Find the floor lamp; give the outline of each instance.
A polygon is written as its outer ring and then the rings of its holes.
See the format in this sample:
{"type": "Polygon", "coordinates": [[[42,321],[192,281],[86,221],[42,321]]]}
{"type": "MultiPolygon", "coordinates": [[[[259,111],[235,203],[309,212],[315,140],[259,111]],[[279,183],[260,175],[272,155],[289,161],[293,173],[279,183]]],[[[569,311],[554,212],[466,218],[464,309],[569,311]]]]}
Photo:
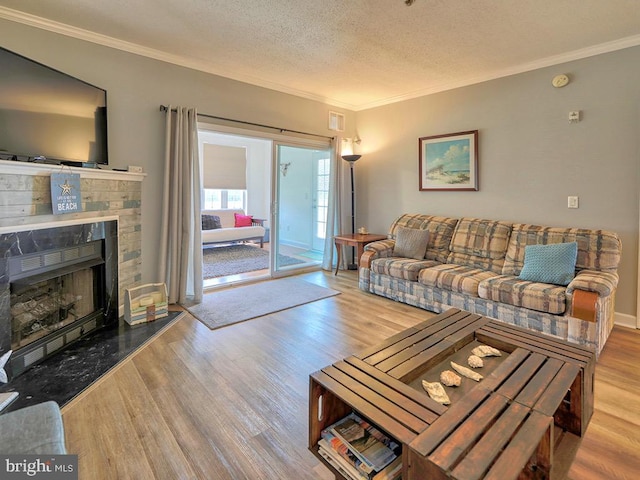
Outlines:
{"type": "MultiPolygon", "coordinates": [[[[354,165],[357,160],[361,158],[361,155],[343,155],[342,157],[345,161],[349,162],[350,168],[351,194],[351,233],[355,235],[355,200],[354,177],[354,165]]],[[[355,257],[355,247],[351,247],[351,262],[349,263],[347,268],[350,270],[357,270],[358,266],[355,257]]]]}

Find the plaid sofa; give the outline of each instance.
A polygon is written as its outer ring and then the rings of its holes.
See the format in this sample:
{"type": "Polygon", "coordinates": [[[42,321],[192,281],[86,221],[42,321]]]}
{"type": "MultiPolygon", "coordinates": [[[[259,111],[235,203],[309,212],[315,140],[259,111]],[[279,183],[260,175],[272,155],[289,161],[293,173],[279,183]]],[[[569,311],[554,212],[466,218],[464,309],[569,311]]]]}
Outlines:
{"type": "Polygon", "coordinates": [[[617,235],[609,231],[551,227],[472,218],[459,219],[419,214],[403,214],[391,224],[387,239],[368,244],[363,255],[359,272],[359,287],[363,290],[438,313],[453,307],[479,314],[593,348],[599,355],[613,326],[614,302],[618,279],[617,270],[621,253],[621,244],[617,235]],[[524,254],[526,245],[575,242],[579,245],[575,277],[567,287],[521,280],[518,276],[524,264],[524,254]],[[392,256],[398,227],[425,229],[430,232],[425,258],[420,260],[392,256]]]}

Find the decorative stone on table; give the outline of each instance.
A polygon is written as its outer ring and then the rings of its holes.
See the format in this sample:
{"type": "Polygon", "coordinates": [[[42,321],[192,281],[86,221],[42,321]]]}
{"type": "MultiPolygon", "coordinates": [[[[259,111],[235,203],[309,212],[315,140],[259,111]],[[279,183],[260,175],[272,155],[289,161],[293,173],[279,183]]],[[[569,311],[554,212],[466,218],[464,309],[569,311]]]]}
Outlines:
{"type": "Polygon", "coordinates": [[[461,385],[461,377],[450,370],[446,370],[440,373],[440,380],[443,385],[451,387],[456,387],[461,385]]]}
{"type": "Polygon", "coordinates": [[[470,355],[468,358],[467,362],[470,367],[475,368],[482,368],[484,365],[483,359],[478,356],[474,355],[470,355]]]}
{"type": "Polygon", "coordinates": [[[427,391],[428,395],[435,401],[443,405],[448,405],[451,403],[449,398],[443,386],[439,382],[435,382],[431,383],[424,380],[422,380],[422,384],[423,388],[427,391]]]}
{"type": "Polygon", "coordinates": [[[452,361],[450,363],[453,369],[463,376],[479,382],[483,377],[482,375],[466,367],[460,365],[452,361]]]}
{"type": "Polygon", "coordinates": [[[479,357],[498,356],[503,356],[501,352],[493,347],[486,345],[481,345],[476,347],[472,350],[472,354],[479,357]]]}

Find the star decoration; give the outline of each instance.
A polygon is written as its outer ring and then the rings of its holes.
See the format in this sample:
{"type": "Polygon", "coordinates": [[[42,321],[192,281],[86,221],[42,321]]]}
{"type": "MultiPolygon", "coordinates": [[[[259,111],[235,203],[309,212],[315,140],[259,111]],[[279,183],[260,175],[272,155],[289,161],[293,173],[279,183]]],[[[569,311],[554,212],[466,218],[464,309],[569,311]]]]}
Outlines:
{"type": "Polygon", "coordinates": [[[67,196],[71,195],[73,186],[68,183],[68,180],[65,179],[65,183],[61,185],[58,186],[60,186],[62,190],[61,195],[66,196],[67,196]]]}
{"type": "Polygon", "coordinates": [[[7,374],[4,368],[9,359],[10,356],[13,350],[9,350],[9,351],[3,354],[0,358],[0,383],[7,383],[8,379],[7,374]]]}

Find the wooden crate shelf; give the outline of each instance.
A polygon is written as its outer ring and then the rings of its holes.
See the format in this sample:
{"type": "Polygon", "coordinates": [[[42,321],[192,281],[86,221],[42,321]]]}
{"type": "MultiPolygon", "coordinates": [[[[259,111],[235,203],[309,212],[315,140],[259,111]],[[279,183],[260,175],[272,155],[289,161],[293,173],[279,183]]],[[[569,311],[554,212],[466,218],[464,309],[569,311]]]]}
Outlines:
{"type": "MultiPolygon", "coordinates": [[[[309,449],[326,464],[316,449],[322,430],[353,410],[402,444],[403,479],[482,479],[551,478],[559,439],[583,436],[593,412],[593,379],[596,355],[588,349],[546,336],[455,309],[446,312],[404,331],[377,345],[336,363],[310,375],[309,449]],[[421,379],[435,376],[452,359],[466,358],[470,349],[480,342],[503,351],[505,355],[480,372],[486,377],[478,383],[469,380],[454,394],[451,406],[443,406],[430,399],[420,386],[421,379]]],[[[339,472],[332,468],[336,478],[342,478],[339,472]]]]}

